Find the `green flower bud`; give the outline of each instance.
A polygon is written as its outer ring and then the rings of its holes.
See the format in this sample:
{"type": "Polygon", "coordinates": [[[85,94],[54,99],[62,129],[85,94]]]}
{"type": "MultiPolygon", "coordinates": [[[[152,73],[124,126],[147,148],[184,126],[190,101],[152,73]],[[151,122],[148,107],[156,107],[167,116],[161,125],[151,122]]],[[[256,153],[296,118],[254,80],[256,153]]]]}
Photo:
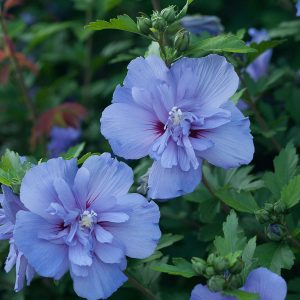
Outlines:
{"type": "Polygon", "coordinates": [[[151,19],[152,23],[152,27],[159,31],[164,31],[166,29],[167,23],[165,19],[157,12],[156,12],[152,15],[151,19]]]}
{"type": "Polygon", "coordinates": [[[232,275],[230,278],[229,282],[228,287],[232,289],[236,289],[240,288],[243,284],[243,280],[241,275],[240,274],[238,275],[232,275]]]}
{"type": "Polygon", "coordinates": [[[239,259],[237,259],[233,266],[229,268],[230,273],[233,274],[237,274],[241,273],[244,267],[244,263],[240,257],[239,259]]]}
{"type": "Polygon", "coordinates": [[[255,215],[259,223],[264,224],[264,223],[268,223],[270,219],[269,214],[269,212],[268,211],[264,209],[260,209],[255,212],[255,215]]]}
{"type": "Polygon", "coordinates": [[[161,15],[165,20],[168,24],[171,24],[175,21],[176,17],[176,11],[175,6],[170,6],[162,10],[160,14],[161,14],[161,15]]]}
{"type": "Polygon", "coordinates": [[[146,17],[138,17],[137,20],[137,27],[138,29],[141,33],[146,35],[150,33],[151,32],[150,28],[152,27],[152,23],[150,19],[146,17]]]}
{"type": "Polygon", "coordinates": [[[177,33],[174,40],[174,46],[178,51],[182,52],[188,49],[189,48],[190,40],[190,33],[184,30],[182,30],[178,32],[177,33]]]}
{"type": "Polygon", "coordinates": [[[226,258],[222,257],[216,257],[213,262],[213,266],[215,271],[219,274],[223,274],[225,270],[227,270],[229,267],[229,262],[226,258]]]}
{"type": "Polygon", "coordinates": [[[213,265],[214,259],[215,261],[216,255],[213,253],[212,253],[208,256],[207,261],[207,262],[209,265],[213,265]]]}
{"type": "Polygon", "coordinates": [[[265,203],[265,207],[264,207],[267,212],[272,213],[274,210],[274,204],[270,203],[265,203]]]}
{"type": "Polygon", "coordinates": [[[279,201],[274,204],[274,209],[275,213],[280,214],[284,214],[286,212],[287,208],[285,204],[283,202],[279,201]]]}
{"type": "Polygon", "coordinates": [[[205,275],[207,275],[207,277],[211,277],[211,276],[215,275],[215,271],[213,267],[210,266],[206,268],[205,271],[205,275]]]}
{"type": "Polygon", "coordinates": [[[197,257],[193,257],[191,260],[193,268],[197,273],[202,274],[204,273],[207,266],[207,265],[206,261],[202,259],[197,257]]]}
{"type": "Polygon", "coordinates": [[[226,283],[225,277],[218,275],[215,276],[211,277],[208,282],[207,285],[210,290],[214,292],[218,292],[222,291],[225,287],[226,283]]]}
{"type": "Polygon", "coordinates": [[[267,228],[266,229],[266,233],[268,238],[273,241],[280,241],[285,237],[286,231],[284,226],[280,224],[269,224],[267,228]]]}

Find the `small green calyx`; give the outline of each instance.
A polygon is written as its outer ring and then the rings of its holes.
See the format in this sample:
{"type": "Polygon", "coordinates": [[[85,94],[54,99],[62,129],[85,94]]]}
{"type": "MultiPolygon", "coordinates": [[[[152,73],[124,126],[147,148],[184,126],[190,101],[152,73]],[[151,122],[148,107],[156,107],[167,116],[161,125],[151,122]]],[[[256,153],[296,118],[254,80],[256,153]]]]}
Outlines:
{"type": "Polygon", "coordinates": [[[220,275],[215,275],[209,279],[207,284],[209,289],[214,292],[219,292],[223,290],[226,286],[226,281],[224,277],[220,275]]]}
{"type": "Polygon", "coordinates": [[[234,265],[229,268],[229,272],[232,274],[239,274],[241,273],[243,269],[245,264],[244,263],[241,258],[238,258],[234,264],[234,265]]]}
{"type": "Polygon", "coordinates": [[[165,19],[161,16],[160,12],[154,12],[152,16],[151,15],[152,27],[155,29],[161,32],[163,32],[166,28],[167,27],[167,23],[165,19]]]}
{"type": "Polygon", "coordinates": [[[151,31],[152,23],[150,19],[146,17],[138,17],[137,20],[137,27],[139,31],[143,34],[147,35],[152,32],[151,31]]]}
{"type": "Polygon", "coordinates": [[[284,226],[280,224],[269,224],[266,229],[266,234],[269,239],[273,241],[278,242],[282,240],[286,237],[287,234],[285,226],[284,226]]]}
{"type": "Polygon", "coordinates": [[[206,261],[202,259],[197,257],[194,257],[191,259],[192,265],[194,269],[198,274],[203,275],[206,269],[207,265],[206,261]]]}
{"type": "Polygon", "coordinates": [[[175,6],[170,6],[162,10],[160,14],[161,14],[162,18],[168,23],[168,25],[172,24],[176,19],[176,15],[177,11],[175,6]]]}
{"type": "Polygon", "coordinates": [[[174,41],[174,46],[177,51],[181,52],[185,51],[189,48],[190,42],[190,33],[185,30],[180,30],[176,35],[174,41]]]}

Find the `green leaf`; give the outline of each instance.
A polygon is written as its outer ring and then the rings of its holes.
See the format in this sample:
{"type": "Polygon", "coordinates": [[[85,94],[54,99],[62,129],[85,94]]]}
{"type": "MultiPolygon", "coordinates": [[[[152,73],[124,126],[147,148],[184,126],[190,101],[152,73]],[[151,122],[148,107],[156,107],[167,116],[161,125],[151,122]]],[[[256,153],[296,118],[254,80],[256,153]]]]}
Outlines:
{"type": "Polygon", "coordinates": [[[296,174],[297,170],[297,166],[299,158],[296,152],[296,149],[293,144],[290,143],[284,148],[274,160],[273,165],[274,163],[274,173],[270,172],[266,172],[263,178],[264,182],[266,186],[273,194],[277,198],[279,198],[282,189],[296,174]]]}
{"type": "Polygon", "coordinates": [[[159,250],[168,247],[181,240],[185,237],[181,235],[175,235],[171,233],[167,233],[169,234],[163,234],[157,246],[156,250],[159,250]]]}
{"type": "Polygon", "coordinates": [[[90,156],[95,155],[100,155],[100,154],[99,152],[95,152],[91,153],[93,152],[89,152],[83,155],[83,156],[78,159],[77,164],[79,165],[84,163],[90,156]]]}
{"type": "Polygon", "coordinates": [[[248,56],[248,62],[249,64],[252,62],[259,56],[263,53],[268,50],[276,47],[279,45],[280,45],[286,41],[287,40],[270,40],[266,41],[263,41],[257,44],[258,43],[252,43],[251,42],[250,47],[257,50],[257,52],[249,53],[248,56]]]}
{"type": "Polygon", "coordinates": [[[229,291],[225,291],[223,294],[236,297],[237,300],[259,300],[260,298],[258,294],[255,294],[247,292],[240,290],[231,290],[229,291]]]}
{"type": "Polygon", "coordinates": [[[257,265],[266,267],[275,273],[280,274],[282,269],[291,269],[294,263],[295,257],[292,251],[288,245],[283,243],[268,243],[260,245],[256,248],[255,257],[257,260],[257,265]]]}
{"type": "Polygon", "coordinates": [[[253,258],[255,252],[256,246],[256,237],[253,237],[253,238],[249,240],[247,244],[242,253],[242,259],[245,264],[242,274],[242,275],[245,280],[247,276],[249,271],[250,271],[251,267],[252,266],[254,261],[253,258]]]}
{"type": "Polygon", "coordinates": [[[241,99],[243,95],[246,90],[246,88],[244,88],[242,89],[237,92],[230,98],[232,102],[233,100],[234,104],[237,104],[240,99],[241,99]]]}
{"type": "Polygon", "coordinates": [[[67,152],[61,155],[64,159],[68,160],[69,159],[76,158],[80,155],[83,150],[85,146],[85,142],[81,143],[70,148],[69,149],[67,152]]]}
{"type": "Polygon", "coordinates": [[[177,14],[176,19],[179,20],[184,17],[187,13],[187,12],[189,5],[190,4],[195,0],[187,0],[186,4],[184,6],[181,11],[177,14]]]}
{"type": "Polygon", "coordinates": [[[172,275],[184,276],[182,277],[190,278],[197,275],[197,274],[194,270],[192,264],[186,260],[182,258],[173,258],[172,261],[174,265],[170,265],[165,263],[152,266],[153,271],[154,270],[172,275]]]}
{"type": "Polygon", "coordinates": [[[235,191],[237,190],[224,188],[217,191],[215,193],[224,203],[238,211],[242,212],[251,213],[252,213],[258,209],[259,209],[259,207],[250,192],[245,192],[243,191],[239,192],[235,191]]]}
{"type": "Polygon", "coordinates": [[[220,53],[224,52],[237,53],[245,53],[256,52],[257,50],[247,46],[245,42],[234,35],[230,34],[225,34],[205,39],[199,41],[193,45],[191,47],[184,55],[194,55],[205,54],[205,52],[215,52],[220,53]]]}
{"type": "Polygon", "coordinates": [[[229,216],[227,217],[226,222],[223,223],[223,227],[224,237],[217,236],[215,239],[214,244],[218,253],[223,256],[225,256],[231,253],[233,253],[244,249],[246,243],[246,239],[241,231],[238,226],[238,220],[235,212],[231,211],[229,216]]]}
{"type": "Polygon", "coordinates": [[[281,192],[281,196],[280,201],[281,201],[286,204],[287,208],[290,208],[296,205],[300,200],[300,175],[299,175],[297,176],[296,176],[283,188],[281,192]]]}
{"type": "Polygon", "coordinates": [[[124,14],[125,15],[120,15],[115,18],[109,20],[111,21],[98,20],[94,22],[90,22],[89,24],[85,26],[85,29],[96,30],[103,30],[110,29],[121,30],[130,32],[138,34],[140,34],[136,24],[133,19],[131,19],[128,15],[124,14]]]}
{"type": "Polygon", "coordinates": [[[273,38],[283,38],[291,36],[294,36],[295,40],[300,40],[300,20],[295,20],[291,21],[285,22],[280,23],[278,27],[270,30],[269,33],[270,37],[273,38]]]}

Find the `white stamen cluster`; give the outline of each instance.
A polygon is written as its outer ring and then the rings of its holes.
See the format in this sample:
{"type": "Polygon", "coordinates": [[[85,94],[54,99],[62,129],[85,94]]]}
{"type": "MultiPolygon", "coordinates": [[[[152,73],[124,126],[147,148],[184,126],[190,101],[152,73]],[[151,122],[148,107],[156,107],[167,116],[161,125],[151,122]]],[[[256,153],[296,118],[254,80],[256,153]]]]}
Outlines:
{"type": "Polygon", "coordinates": [[[90,229],[95,222],[95,217],[97,217],[97,213],[92,210],[90,211],[86,210],[82,213],[81,218],[81,219],[79,223],[81,227],[89,228],[90,229]]]}

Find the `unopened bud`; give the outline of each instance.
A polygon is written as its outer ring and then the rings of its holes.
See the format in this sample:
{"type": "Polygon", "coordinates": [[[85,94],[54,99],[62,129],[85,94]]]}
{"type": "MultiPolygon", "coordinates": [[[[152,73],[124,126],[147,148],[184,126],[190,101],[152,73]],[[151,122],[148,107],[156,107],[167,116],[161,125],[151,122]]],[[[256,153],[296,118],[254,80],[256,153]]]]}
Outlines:
{"type": "Polygon", "coordinates": [[[227,270],[229,267],[229,262],[226,258],[220,257],[216,257],[213,262],[213,266],[216,272],[216,273],[223,274],[225,270],[227,270]]]}
{"type": "Polygon", "coordinates": [[[264,223],[268,223],[270,218],[269,216],[269,212],[268,211],[264,209],[260,209],[255,212],[256,219],[257,219],[259,223],[264,224],[264,223]]]}
{"type": "Polygon", "coordinates": [[[264,208],[265,208],[266,211],[270,213],[272,213],[274,210],[274,204],[270,203],[266,203],[264,208]]]}
{"type": "Polygon", "coordinates": [[[207,259],[207,263],[210,265],[213,265],[214,259],[215,261],[216,255],[213,253],[209,254],[209,255],[207,259]]]}
{"type": "Polygon", "coordinates": [[[207,277],[211,277],[211,276],[215,275],[215,271],[213,267],[210,266],[206,268],[205,271],[205,275],[207,275],[207,277]]]}
{"type": "Polygon", "coordinates": [[[275,213],[279,214],[283,214],[285,213],[287,208],[285,204],[283,202],[279,201],[274,204],[274,209],[275,213]]]}
{"type": "Polygon", "coordinates": [[[284,226],[279,224],[271,224],[267,226],[266,232],[267,236],[270,240],[275,241],[281,241],[284,237],[286,232],[284,226]]]}
{"type": "Polygon", "coordinates": [[[198,274],[202,274],[204,273],[207,266],[207,265],[206,261],[202,259],[197,257],[193,257],[191,260],[193,268],[198,274]]]}
{"type": "Polygon", "coordinates": [[[241,287],[243,284],[243,280],[241,275],[240,274],[238,275],[233,275],[230,277],[229,284],[229,288],[233,289],[237,289],[241,287]]]}
{"type": "Polygon", "coordinates": [[[159,31],[164,31],[166,29],[167,23],[164,18],[159,14],[161,13],[156,12],[152,15],[151,19],[152,23],[152,27],[159,31]]]}
{"type": "Polygon", "coordinates": [[[137,27],[138,29],[141,33],[146,35],[150,33],[151,32],[150,28],[152,27],[152,23],[150,19],[146,17],[138,17],[137,20],[137,27]]]}
{"type": "Polygon", "coordinates": [[[207,284],[209,289],[214,292],[218,292],[222,291],[225,287],[226,281],[224,277],[219,275],[217,275],[210,278],[207,284]]]}
{"type": "Polygon", "coordinates": [[[168,24],[171,24],[175,21],[176,17],[176,11],[175,6],[170,6],[162,10],[160,14],[161,14],[161,15],[165,20],[168,24]]]}
{"type": "Polygon", "coordinates": [[[237,274],[241,273],[244,267],[244,263],[240,257],[238,260],[237,258],[237,260],[232,267],[229,268],[230,273],[233,274],[237,274]]]}
{"type": "Polygon", "coordinates": [[[177,33],[174,40],[174,46],[178,51],[182,52],[188,49],[189,48],[190,40],[190,33],[184,30],[182,30],[178,32],[177,33]]]}

